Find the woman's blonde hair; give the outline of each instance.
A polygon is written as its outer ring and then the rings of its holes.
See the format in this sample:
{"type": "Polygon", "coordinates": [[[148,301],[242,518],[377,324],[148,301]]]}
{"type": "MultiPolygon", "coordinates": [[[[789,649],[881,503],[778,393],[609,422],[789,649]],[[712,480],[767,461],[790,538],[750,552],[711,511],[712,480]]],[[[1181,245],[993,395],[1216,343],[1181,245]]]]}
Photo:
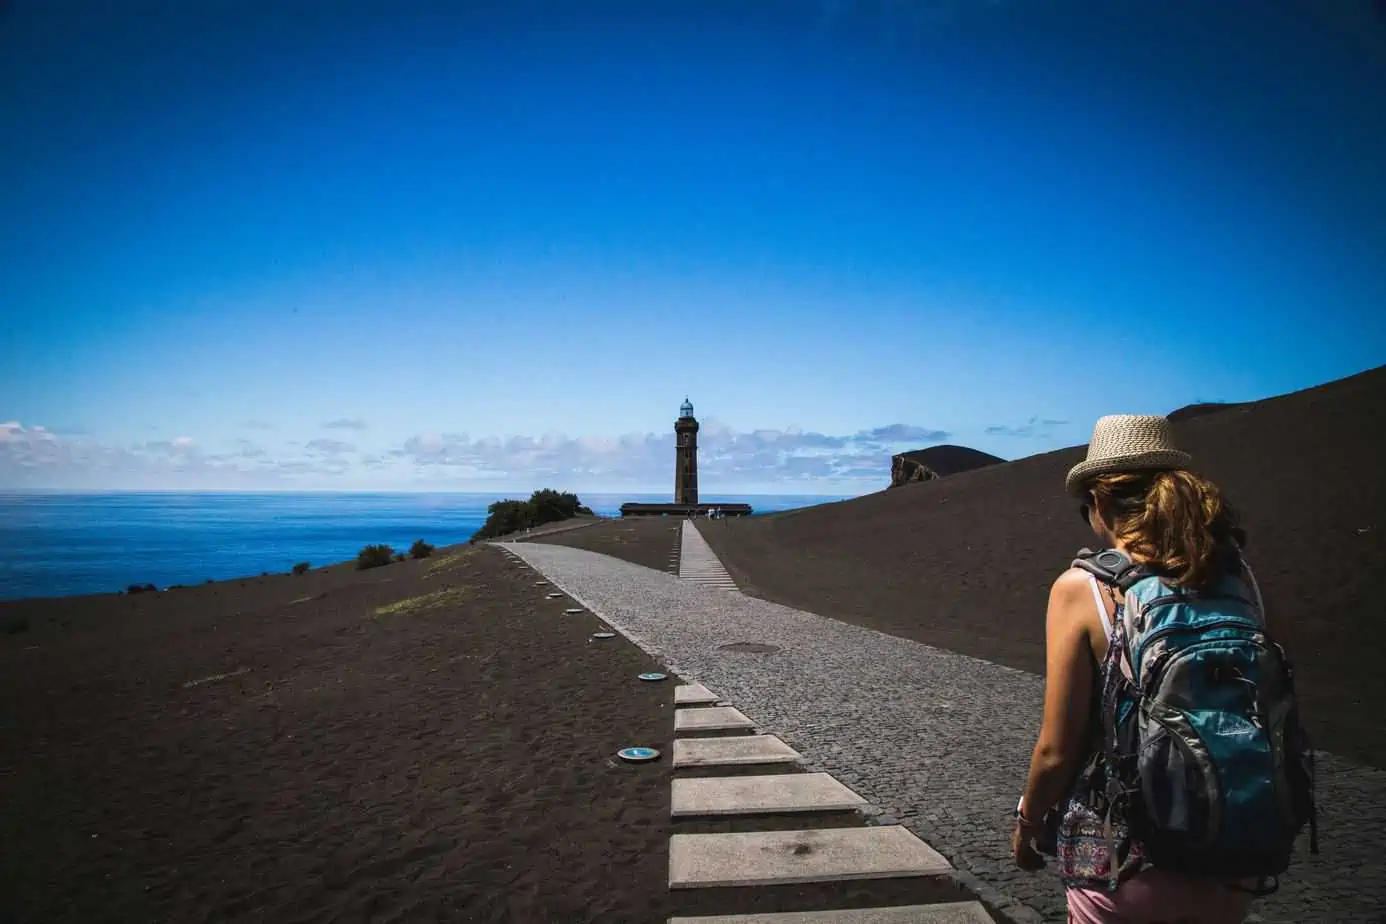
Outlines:
{"type": "Polygon", "coordinates": [[[1112,516],[1109,527],[1134,559],[1151,567],[1172,584],[1194,590],[1206,590],[1226,572],[1229,553],[1246,545],[1246,533],[1239,525],[1237,515],[1215,484],[1185,469],[1104,474],[1093,477],[1086,485],[1091,496],[1112,516]]]}

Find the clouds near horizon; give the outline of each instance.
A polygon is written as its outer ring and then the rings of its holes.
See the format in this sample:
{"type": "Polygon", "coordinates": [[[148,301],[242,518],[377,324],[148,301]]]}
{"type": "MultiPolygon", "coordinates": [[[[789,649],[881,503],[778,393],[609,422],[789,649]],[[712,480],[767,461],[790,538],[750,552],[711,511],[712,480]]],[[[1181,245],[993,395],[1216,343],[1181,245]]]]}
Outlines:
{"type": "Polygon", "coordinates": [[[355,445],[347,442],[333,439],[320,438],[311,440],[304,444],[304,448],[310,452],[334,456],[349,452],[355,451],[355,445]]]}
{"type": "Polygon", "coordinates": [[[1009,438],[1049,438],[1052,434],[1054,429],[1068,425],[1069,421],[1061,420],[1047,419],[1031,416],[1024,425],[994,425],[986,427],[984,431],[985,435],[1009,438]]]}
{"type": "MultiPolygon", "coordinates": [[[[707,492],[749,484],[791,483],[802,490],[805,483],[873,489],[888,472],[891,453],[947,439],[948,432],[901,423],[845,435],[830,435],[795,428],[737,431],[711,418],[703,423],[698,436],[700,481],[707,492]]],[[[675,446],[673,433],[631,433],[614,436],[569,436],[553,432],[539,437],[524,436],[472,438],[461,433],[425,433],[410,438],[389,454],[425,469],[453,469],[475,478],[505,478],[532,472],[535,478],[557,478],[597,484],[660,484],[671,477],[675,446]]]]}
{"type": "MultiPolygon", "coordinates": [[[[673,477],[674,433],[569,436],[562,433],[475,437],[455,432],[421,432],[392,445],[370,448],[329,437],[287,442],[275,447],[238,437],[221,446],[205,447],[190,435],[127,445],[60,436],[41,426],[25,427],[17,421],[0,425],[0,486],[74,488],[180,487],[191,489],[232,488],[350,487],[483,489],[503,484],[507,490],[559,485],[575,489],[658,490],[673,477]]],[[[740,492],[752,487],[780,484],[802,493],[847,493],[877,489],[888,475],[892,453],[950,439],[949,431],[898,422],[838,436],[792,427],[739,431],[710,418],[699,432],[699,469],[705,492],[740,492]]]]}

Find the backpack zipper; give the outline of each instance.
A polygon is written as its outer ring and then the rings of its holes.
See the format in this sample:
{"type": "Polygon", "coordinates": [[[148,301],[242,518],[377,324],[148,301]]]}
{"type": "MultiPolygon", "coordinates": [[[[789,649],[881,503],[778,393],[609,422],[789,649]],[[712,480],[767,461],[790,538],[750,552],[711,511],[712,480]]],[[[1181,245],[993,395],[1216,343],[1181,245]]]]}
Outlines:
{"type": "Polygon", "coordinates": [[[1239,628],[1246,629],[1258,636],[1265,636],[1260,626],[1253,621],[1241,619],[1224,619],[1216,622],[1199,625],[1181,624],[1163,627],[1152,632],[1138,640],[1142,648],[1161,638],[1180,632],[1202,632],[1230,628],[1239,628]]]}
{"type": "MultiPolygon", "coordinates": [[[[1198,626],[1183,625],[1167,626],[1153,632],[1147,637],[1138,639],[1140,655],[1150,645],[1161,639],[1180,632],[1204,632],[1219,629],[1236,628],[1249,629],[1246,620],[1222,620],[1217,622],[1198,626]]],[[[1164,667],[1165,663],[1176,654],[1186,649],[1172,649],[1163,653],[1151,664],[1149,673],[1154,674],[1164,667]]],[[[1262,644],[1266,637],[1257,624],[1251,631],[1250,637],[1245,637],[1241,640],[1262,644]]],[[[1143,689],[1145,685],[1145,677],[1137,677],[1137,689],[1143,689]]],[[[1137,657],[1132,662],[1138,671],[1141,658],[1137,657]]]]}
{"type": "Polygon", "coordinates": [[[1161,595],[1154,598],[1142,606],[1143,610],[1170,603],[1190,603],[1198,601],[1234,601],[1244,604],[1255,611],[1255,603],[1235,594],[1219,594],[1176,592],[1161,595]]]}
{"type": "MultiPolygon", "coordinates": [[[[1184,659],[1190,657],[1203,647],[1220,645],[1229,639],[1211,639],[1195,642],[1179,649],[1172,649],[1161,654],[1157,662],[1152,664],[1151,675],[1157,673],[1157,668],[1167,668],[1171,662],[1184,659]]],[[[1268,646],[1262,644],[1255,638],[1244,638],[1240,641],[1249,642],[1264,651],[1269,651],[1268,646]]],[[[1257,717],[1264,716],[1259,703],[1253,698],[1253,706],[1257,717]]],[[[1258,728],[1263,728],[1260,722],[1254,722],[1258,728]]],[[[1255,682],[1247,679],[1247,683],[1256,686],[1255,682]]],[[[1147,697],[1158,702],[1162,702],[1154,697],[1147,697]]]]}

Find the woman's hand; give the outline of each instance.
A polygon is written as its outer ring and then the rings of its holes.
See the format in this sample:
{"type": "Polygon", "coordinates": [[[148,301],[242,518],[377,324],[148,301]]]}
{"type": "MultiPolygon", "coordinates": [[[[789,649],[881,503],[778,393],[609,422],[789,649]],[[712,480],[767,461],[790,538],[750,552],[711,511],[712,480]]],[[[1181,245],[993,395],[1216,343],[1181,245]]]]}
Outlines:
{"type": "Polygon", "coordinates": [[[1035,848],[1033,842],[1041,833],[1038,826],[1028,824],[1018,818],[1013,834],[1012,841],[1013,852],[1016,864],[1021,869],[1028,872],[1033,872],[1043,868],[1045,864],[1043,857],[1035,848]]]}

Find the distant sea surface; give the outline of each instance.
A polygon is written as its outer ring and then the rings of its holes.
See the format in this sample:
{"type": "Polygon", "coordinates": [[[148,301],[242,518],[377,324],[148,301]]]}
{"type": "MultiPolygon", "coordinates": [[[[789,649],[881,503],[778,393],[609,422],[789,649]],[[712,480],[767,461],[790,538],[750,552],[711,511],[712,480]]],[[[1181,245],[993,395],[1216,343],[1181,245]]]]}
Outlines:
{"type": "MultiPolygon", "coordinates": [[[[437,547],[467,541],[484,522],[488,505],[506,495],[481,494],[337,493],[0,493],[0,599],[115,592],[135,583],[186,584],[287,571],[297,562],[308,561],[315,567],[352,559],[365,544],[386,543],[403,552],[419,537],[437,547]]],[[[757,495],[700,497],[704,503],[747,502],[759,513],[833,502],[841,497],[757,495]]],[[[626,501],[669,502],[668,495],[578,495],[597,514],[615,516],[626,501]]]]}

